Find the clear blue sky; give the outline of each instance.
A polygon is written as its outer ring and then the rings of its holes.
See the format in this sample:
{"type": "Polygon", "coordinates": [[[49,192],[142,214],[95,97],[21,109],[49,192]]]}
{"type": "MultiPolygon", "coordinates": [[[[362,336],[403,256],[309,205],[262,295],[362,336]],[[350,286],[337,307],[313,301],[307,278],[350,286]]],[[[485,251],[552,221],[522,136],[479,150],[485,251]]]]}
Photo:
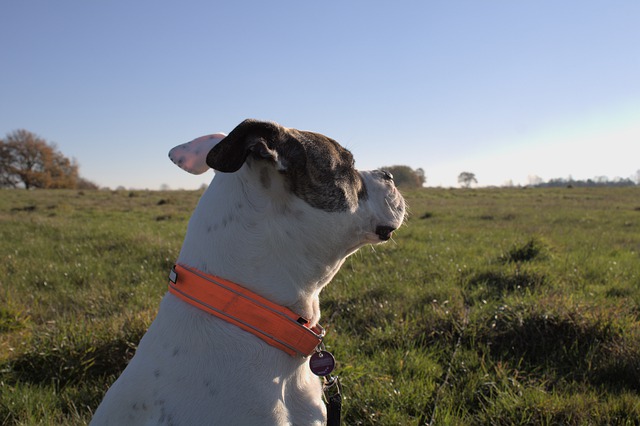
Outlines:
{"type": "Polygon", "coordinates": [[[203,177],[183,173],[166,158],[169,148],[204,134],[229,131],[246,117],[274,120],[286,126],[326,133],[351,149],[361,170],[400,163],[425,170],[429,185],[457,186],[457,175],[464,170],[475,173],[480,185],[527,182],[528,176],[588,178],[598,176],[631,177],[640,167],[640,0],[572,0],[270,1],[133,1],[3,0],[0,4],[0,137],[22,127],[56,144],[65,155],[78,159],[81,174],[102,186],[158,189],[163,183],[172,188],[196,188],[212,179],[212,171],[203,177]]]}

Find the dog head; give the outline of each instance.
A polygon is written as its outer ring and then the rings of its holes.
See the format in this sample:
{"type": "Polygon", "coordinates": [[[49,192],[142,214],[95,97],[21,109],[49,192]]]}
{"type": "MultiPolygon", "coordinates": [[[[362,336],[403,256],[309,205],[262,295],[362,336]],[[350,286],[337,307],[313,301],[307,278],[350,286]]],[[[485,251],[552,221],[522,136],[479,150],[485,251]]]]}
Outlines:
{"type": "Polygon", "coordinates": [[[244,166],[255,171],[263,189],[268,191],[272,184],[272,175],[277,174],[282,178],[285,189],[313,207],[328,212],[355,212],[361,207],[373,214],[368,242],[385,241],[402,222],[404,215],[404,200],[396,189],[391,175],[383,171],[356,171],[352,154],[331,138],[318,133],[285,128],[275,123],[246,119],[226,136],[220,133],[201,137],[172,149],[169,156],[176,164],[188,172],[199,174],[211,168],[220,173],[236,173],[244,166]]]}
{"type": "Polygon", "coordinates": [[[242,122],[227,136],[221,133],[201,137],[172,149],[168,155],[178,166],[191,173],[200,174],[211,168],[218,172],[226,174],[236,173],[245,168],[248,173],[253,175],[263,191],[273,193],[267,195],[272,197],[277,193],[278,181],[281,191],[293,194],[313,208],[332,213],[347,212],[353,214],[362,209],[362,216],[369,216],[369,223],[363,224],[364,243],[373,243],[388,240],[394,230],[400,226],[404,218],[405,208],[404,200],[395,187],[392,176],[384,171],[359,171],[355,169],[353,155],[333,139],[318,133],[289,129],[274,123],[248,119],[242,122]]]}

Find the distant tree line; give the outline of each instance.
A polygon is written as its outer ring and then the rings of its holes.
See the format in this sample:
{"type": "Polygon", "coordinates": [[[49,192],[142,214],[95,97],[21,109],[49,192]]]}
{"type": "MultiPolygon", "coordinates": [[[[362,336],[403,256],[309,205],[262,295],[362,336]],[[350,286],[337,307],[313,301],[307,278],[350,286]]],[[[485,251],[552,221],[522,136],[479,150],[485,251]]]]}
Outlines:
{"type": "Polygon", "coordinates": [[[617,178],[610,180],[605,177],[601,177],[597,178],[584,180],[577,180],[561,178],[550,179],[549,181],[536,183],[533,187],[538,187],[542,188],[547,187],[622,187],[635,186],[640,183],[640,182],[636,183],[630,178],[617,178]]]}
{"type": "MultiPolygon", "coordinates": [[[[58,188],[81,189],[98,189],[97,185],[79,175],[79,166],[76,160],[65,157],[57,148],[55,144],[51,143],[26,130],[21,129],[9,133],[4,139],[0,139],[0,188],[58,188]]],[[[605,175],[585,180],[575,180],[571,178],[555,178],[545,182],[539,176],[529,176],[529,187],[623,187],[640,185],[640,169],[633,178],[617,178],[610,180],[605,175]]],[[[422,168],[414,169],[404,165],[395,165],[380,168],[391,173],[397,186],[404,188],[422,188],[427,180],[425,172],[422,168]]],[[[479,182],[474,173],[464,171],[458,175],[458,183],[466,189],[479,182]]]]}
{"type": "Polygon", "coordinates": [[[78,172],[79,166],[76,160],[65,157],[57,148],[55,144],[51,144],[31,132],[21,129],[8,134],[5,139],[0,139],[0,188],[23,188],[27,189],[40,188],[97,189],[97,185],[81,177],[78,172]]]}

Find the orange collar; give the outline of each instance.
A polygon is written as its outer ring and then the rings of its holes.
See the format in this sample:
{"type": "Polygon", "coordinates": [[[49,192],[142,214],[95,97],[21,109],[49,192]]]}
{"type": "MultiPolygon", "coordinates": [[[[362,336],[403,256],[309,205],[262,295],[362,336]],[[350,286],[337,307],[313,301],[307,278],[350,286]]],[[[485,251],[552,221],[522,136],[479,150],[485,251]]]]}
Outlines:
{"type": "Polygon", "coordinates": [[[321,343],[324,335],[324,329],[318,325],[309,328],[307,320],[297,315],[289,309],[271,302],[264,298],[232,282],[215,276],[209,275],[197,270],[183,265],[175,265],[170,273],[169,291],[184,301],[200,309],[239,327],[292,356],[300,355],[305,356],[313,354],[321,343]]]}

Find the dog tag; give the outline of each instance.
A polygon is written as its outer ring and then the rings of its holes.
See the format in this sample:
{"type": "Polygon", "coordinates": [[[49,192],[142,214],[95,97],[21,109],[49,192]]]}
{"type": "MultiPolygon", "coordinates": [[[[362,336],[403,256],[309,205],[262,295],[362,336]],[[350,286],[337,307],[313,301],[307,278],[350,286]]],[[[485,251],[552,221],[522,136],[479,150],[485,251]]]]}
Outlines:
{"type": "Polygon", "coordinates": [[[309,365],[311,370],[315,375],[320,376],[327,376],[334,370],[335,366],[335,359],[331,353],[323,350],[317,352],[312,355],[309,361],[309,365]]]}

